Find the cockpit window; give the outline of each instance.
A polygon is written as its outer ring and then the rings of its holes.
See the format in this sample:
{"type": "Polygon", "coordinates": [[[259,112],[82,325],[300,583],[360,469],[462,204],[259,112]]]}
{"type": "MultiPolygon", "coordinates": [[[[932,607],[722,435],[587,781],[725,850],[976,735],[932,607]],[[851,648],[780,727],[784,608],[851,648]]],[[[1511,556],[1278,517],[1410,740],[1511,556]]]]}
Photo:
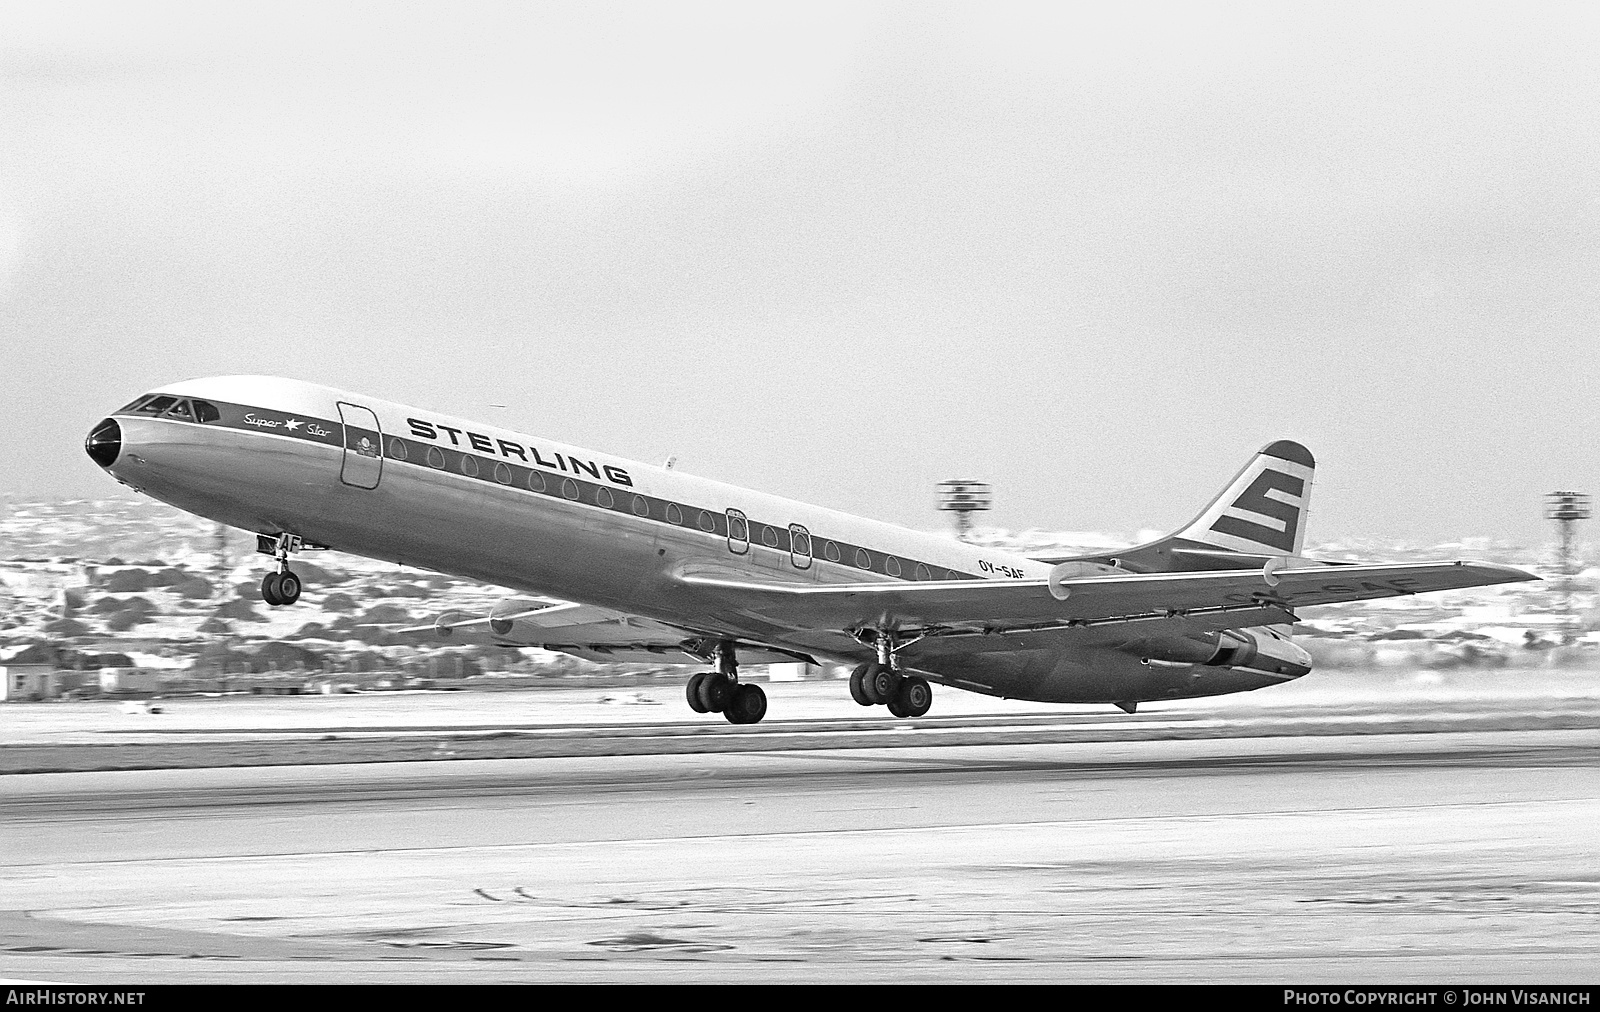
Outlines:
{"type": "Polygon", "coordinates": [[[117,413],[129,413],[134,411],[142,404],[149,399],[150,395],[142,395],[120,409],[117,413]]]}
{"type": "Polygon", "coordinates": [[[164,417],[179,419],[189,421],[193,421],[193,414],[189,402],[184,400],[180,400],[170,409],[166,413],[164,417]]]}
{"type": "Polygon", "coordinates": [[[177,398],[164,395],[159,395],[149,399],[137,409],[138,413],[157,415],[162,414],[174,404],[177,398]]]}
{"type": "Polygon", "coordinates": [[[196,421],[203,423],[215,422],[220,419],[220,411],[210,402],[195,400],[193,405],[196,421]]]}

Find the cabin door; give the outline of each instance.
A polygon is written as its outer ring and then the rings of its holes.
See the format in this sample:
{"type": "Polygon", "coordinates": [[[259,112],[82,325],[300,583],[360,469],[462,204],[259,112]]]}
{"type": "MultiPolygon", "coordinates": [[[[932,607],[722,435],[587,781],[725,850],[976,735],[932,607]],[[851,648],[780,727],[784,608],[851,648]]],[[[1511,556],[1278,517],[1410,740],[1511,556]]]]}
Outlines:
{"type": "Polygon", "coordinates": [[[340,480],[346,484],[361,488],[370,489],[377,487],[381,477],[383,461],[381,429],[376,415],[368,408],[339,401],[338,406],[344,431],[344,449],[340,480]]]}

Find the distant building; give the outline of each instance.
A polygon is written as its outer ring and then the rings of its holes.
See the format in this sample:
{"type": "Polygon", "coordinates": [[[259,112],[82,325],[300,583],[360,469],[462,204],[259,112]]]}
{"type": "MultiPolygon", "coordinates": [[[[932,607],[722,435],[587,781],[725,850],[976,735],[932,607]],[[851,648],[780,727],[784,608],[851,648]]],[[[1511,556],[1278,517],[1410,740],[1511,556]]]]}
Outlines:
{"type": "Polygon", "coordinates": [[[32,664],[0,666],[0,701],[35,701],[52,698],[57,695],[57,672],[54,665],[42,664],[32,664]]]}
{"type": "Polygon", "coordinates": [[[105,693],[136,691],[141,692],[154,691],[159,688],[159,672],[145,669],[112,667],[101,669],[99,673],[99,683],[101,691],[105,693]]]}

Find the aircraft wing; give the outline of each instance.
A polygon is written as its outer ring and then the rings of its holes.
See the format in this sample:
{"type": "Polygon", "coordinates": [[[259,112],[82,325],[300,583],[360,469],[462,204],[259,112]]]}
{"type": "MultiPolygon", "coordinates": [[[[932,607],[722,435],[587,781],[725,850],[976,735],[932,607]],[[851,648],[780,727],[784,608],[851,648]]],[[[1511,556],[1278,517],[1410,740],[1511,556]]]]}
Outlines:
{"type": "MultiPolygon", "coordinates": [[[[570,654],[590,661],[665,664],[702,664],[716,638],[634,615],[592,605],[555,601],[532,602],[515,599],[496,608],[489,616],[475,617],[459,612],[445,612],[430,623],[390,630],[402,634],[422,634],[462,644],[534,647],[570,654]]],[[[784,663],[813,660],[809,655],[740,643],[740,658],[751,664],[784,663]]]]}
{"type": "Polygon", "coordinates": [[[850,630],[881,628],[928,632],[962,630],[992,633],[1040,629],[1084,627],[1181,617],[1201,619],[1212,628],[1243,627],[1277,614],[1273,621],[1292,621],[1295,608],[1537,579],[1523,570],[1488,562],[1319,566],[1314,568],[1233,570],[1215,572],[1135,574],[1024,580],[985,580],[804,585],[740,581],[708,576],[680,576],[685,585],[716,595],[744,614],[783,626],[850,630]]]}
{"type": "Polygon", "coordinates": [[[490,614],[477,616],[458,611],[446,611],[427,623],[411,625],[379,624],[375,626],[399,634],[431,633],[441,638],[448,638],[457,633],[481,632],[488,635],[502,635],[519,626],[524,632],[534,629],[565,629],[595,625],[626,625],[628,620],[646,622],[623,613],[586,605],[552,600],[533,602],[513,600],[515,607],[497,606],[490,614]]]}

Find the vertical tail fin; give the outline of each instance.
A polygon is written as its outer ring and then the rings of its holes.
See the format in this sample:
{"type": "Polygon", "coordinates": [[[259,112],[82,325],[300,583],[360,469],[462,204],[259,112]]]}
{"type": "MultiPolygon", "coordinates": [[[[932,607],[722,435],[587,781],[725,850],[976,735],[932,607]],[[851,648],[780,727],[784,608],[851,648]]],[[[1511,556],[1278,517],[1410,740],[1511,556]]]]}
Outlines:
{"type": "Polygon", "coordinates": [[[1039,559],[1050,563],[1079,562],[1136,572],[1187,572],[1283,565],[1266,558],[1302,555],[1315,465],[1312,453],[1296,441],[1280,440],[1263,447],[1195,519],[1172,534],[1149,543],[1109,553],[1039,559]]]}
{"type": "Polygon", "coordinates": [[[1262,448],[1214,501],[1193,521],[1172,537],[1223,550],[1255,555],[1300,555],[1303,547],[1315,466],[1314,457],[1301,443],[1281,439],[1262,448]]]}

